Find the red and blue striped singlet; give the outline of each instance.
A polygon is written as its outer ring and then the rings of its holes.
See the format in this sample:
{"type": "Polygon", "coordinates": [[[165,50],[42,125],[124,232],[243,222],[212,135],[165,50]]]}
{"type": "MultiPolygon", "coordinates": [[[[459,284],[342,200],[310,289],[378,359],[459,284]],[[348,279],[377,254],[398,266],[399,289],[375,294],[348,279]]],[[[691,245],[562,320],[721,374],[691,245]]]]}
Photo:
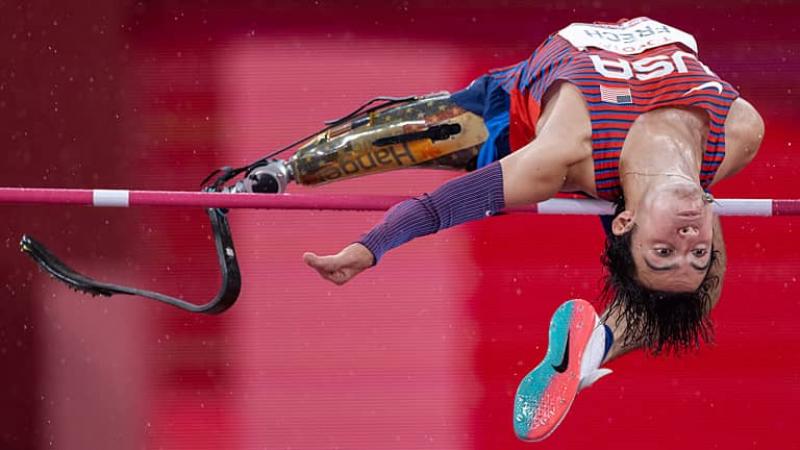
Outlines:
{"type": "Polygon", "coordinates": [[[681,31],[646,18],[640,18],[612,25],[574,24],[551,36],[525,61],[513,66],[492,71],[490,75],[510,96],[509,140],[511,149],[518,149],[534,138],[542,98],[548,88],[557,80],[565,80],[578,87],[586,100],[591,117],[593,155],[596,187],[600,199],[615,200],[622,194],[619,176],[620,155],[627,133],[637,117],[647,111],[666,106],[696,107],[706,111],[709,117],[709,131],[703,156],[700,178],[703,187],[708,188],[725,154],[724,124],[731,104],[740,95],[730,84],[722,80],[697,59],[695,39],[681,31]]]}

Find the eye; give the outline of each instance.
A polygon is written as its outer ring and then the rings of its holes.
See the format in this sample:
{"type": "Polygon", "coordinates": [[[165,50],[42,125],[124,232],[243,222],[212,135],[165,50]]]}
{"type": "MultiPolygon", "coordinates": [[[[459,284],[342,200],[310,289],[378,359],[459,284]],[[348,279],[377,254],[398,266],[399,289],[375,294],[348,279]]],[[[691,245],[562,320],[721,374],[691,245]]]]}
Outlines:
{"type": "Polygon", "coordinates": [[[698,258],[701,258],[707,255],[708,254],[708,250],[706,249],[696,249],[692,250],[692,252],[693,255],[698,258]]]}
{"type": "Polygon", "coordinates": [[[659,248],[655,248],[654,250],[655,254],[661,257],[666,257],[670,256],[673,252],[673,250],[669,248],[663,247],[659,248]]]}

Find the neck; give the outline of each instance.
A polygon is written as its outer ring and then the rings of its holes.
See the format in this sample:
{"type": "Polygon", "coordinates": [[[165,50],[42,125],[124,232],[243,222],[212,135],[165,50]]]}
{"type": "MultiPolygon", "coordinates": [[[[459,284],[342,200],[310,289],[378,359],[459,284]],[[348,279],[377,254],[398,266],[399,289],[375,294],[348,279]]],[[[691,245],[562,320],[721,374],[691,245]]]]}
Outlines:
{"type": "Polygon", "coordinates": [[[672,134],[653,134],[627,142],[620,159],[620,180],[626,203],[628,209],[634,208],[639,202],[645,193],[657,185],[682,181],[695,184],[702,190],[699,177],[701,164],[702,152],[698,154],[697,147],[691,140],[678,138],[672,134]]]}

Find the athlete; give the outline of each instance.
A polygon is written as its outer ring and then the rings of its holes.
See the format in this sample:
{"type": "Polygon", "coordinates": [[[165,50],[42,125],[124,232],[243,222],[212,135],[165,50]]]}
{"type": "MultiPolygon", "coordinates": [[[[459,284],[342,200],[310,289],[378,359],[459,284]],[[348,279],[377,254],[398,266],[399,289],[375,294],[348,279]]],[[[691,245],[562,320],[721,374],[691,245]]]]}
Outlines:
{"type": "Polygon", "coordinates": [[[520,439],[538,441],[552,433],[564,417],[578,391],[610,372],[601,365],[635,347],[655,352],[691,349],[710,336],[708,313],[719,298],[725,263],[725,251],[718,220],[712,213],[710,186],[741,171],[756,155],[765,129],[758,112],[730,85],[699,61],[696,41],[691,35],[643,16],[613,24],[573,24],[550,36],[526,61],[490,72],[447,100],[456,106],[481,117],[487,135],[474,162],[478,169],[447,182],[435,191],[395,205],[372,230],[337,254],[323,257],[307,252],[303,259],[326,279],[341,285],[377,263],[387,251],[419,236],[498,213],[505,209],[543,201],[563,192],[578,193],[615,202],[618,210],[608,224],[604,261],[607,273],[603,296],[608,306],[602,317],[584,300],[569,300],[558,309],[551,320],[549,349],[543,362],[522,380],[515,400],[514,429],[520,439]]]}

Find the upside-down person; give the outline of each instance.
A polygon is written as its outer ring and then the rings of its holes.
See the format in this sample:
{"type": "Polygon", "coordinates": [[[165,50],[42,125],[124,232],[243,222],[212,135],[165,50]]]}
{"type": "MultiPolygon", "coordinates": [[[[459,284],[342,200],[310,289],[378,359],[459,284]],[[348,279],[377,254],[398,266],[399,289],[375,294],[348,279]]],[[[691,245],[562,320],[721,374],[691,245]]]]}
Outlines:
{"type": "Polygon", "coordinates": [[[546,200],[561,192],[578,192],[617,203],[617,212],[610,224],[603,260],[607,270],[604,294],[609,306],[601,318],[584,300],[569,300],[558,309],[551,320],[549,349],[544,361],[522,380],[515,400],[514,429],[522,440],[540,440],[551,434],[566,414],[578,391],[610,372],[601,365],[635,347],[657,352],[692,349],[710,338],[709,312],[719,298],[725,262],[724,245],[708,188],[738,172],[755,157],[765,130],[758,112],[735,89],[699,61],[693,36],[645,17],[611,24],[573,24],[550,36],[525,62],[490,72],[449,98],[456,105],[481,117],[489,133],[477,159],[479,169],[449,181],[433,192],[395,205],[360,241],[331,256],[303,255],[306,262],[328,280],[341,285],[377,263],[387,251],[414,238],[516,207],[546,200]]]}

